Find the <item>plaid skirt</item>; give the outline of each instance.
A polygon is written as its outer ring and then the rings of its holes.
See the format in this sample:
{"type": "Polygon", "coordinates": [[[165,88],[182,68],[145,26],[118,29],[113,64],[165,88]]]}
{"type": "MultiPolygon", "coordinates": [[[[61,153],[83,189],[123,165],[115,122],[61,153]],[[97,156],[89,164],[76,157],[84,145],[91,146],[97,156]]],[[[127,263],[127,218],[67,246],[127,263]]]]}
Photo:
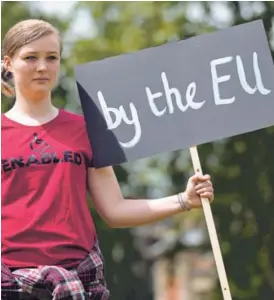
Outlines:
{"type": "Polygon", "coordinates": [[[1,263],[1,299],[4,300],[30,299],[45,300],[55,300],[59,299],[74,300],[109,300],[109,294],[104,277],[104,273],[103,258],[97,243],[96,243],[89,255],[75,268],[69,270],[61,267],[51,266],[41,266],[37,268],[30,268],[18,269],[12,272],[5,265],[1,263]]]}

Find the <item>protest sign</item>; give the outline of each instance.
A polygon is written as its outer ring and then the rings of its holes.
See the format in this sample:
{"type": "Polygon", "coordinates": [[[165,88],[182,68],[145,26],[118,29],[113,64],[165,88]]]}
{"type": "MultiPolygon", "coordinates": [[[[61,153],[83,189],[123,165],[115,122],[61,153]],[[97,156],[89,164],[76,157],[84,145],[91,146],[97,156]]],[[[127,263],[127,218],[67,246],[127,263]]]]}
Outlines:
{"type": "Polygon", "coordinates": [[[78,89],[94,154],[94,167],[101,167],[117,164],[156,154],[186,148],[274,125],[274,68],[265,32],[261,20],[249,23],[212,33],[199,36],[186,40],[163,45],[158,47],[145,49],[132,54],[126,54],[76,66],[75,73],[78,89]]]}

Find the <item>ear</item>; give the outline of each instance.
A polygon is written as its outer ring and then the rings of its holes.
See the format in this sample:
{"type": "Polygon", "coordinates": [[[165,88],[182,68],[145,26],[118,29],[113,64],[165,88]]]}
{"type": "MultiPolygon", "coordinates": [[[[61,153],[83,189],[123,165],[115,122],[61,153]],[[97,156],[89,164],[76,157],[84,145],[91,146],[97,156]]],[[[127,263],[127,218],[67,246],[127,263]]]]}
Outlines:
{"type": "Polygon", "coordinates": [[[3,60],[6,71],[13,73],[12,72],[12,59],[8,56],[4,56],[4,60],[3,60]]]}

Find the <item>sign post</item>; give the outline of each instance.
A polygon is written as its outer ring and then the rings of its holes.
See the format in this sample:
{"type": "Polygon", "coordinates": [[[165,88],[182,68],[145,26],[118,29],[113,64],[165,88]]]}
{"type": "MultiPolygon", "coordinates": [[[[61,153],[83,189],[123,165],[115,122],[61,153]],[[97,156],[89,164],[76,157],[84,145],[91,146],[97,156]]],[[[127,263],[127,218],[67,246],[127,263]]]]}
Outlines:
{"type": "MultiPolygon", "coordinates": [[[[225,268],[219,243],[215,225],[210,205],[209,200],[204,198],[201,198],[204,214],[208,231],[214,257],[218,275],[221,287],[224,300],[232,300],[229,286],[225,268]]],[[[196,172],[202,173],[202,170],[200,161],[197,148],[198,147],[194,146],[190,147],[190,151],[193,167],[196,172]]]]}
{"type": "MultiPolygon", "coordinates": [[[[93,151],[94,168],[99,168],[123,163],[165,152],[189,147],[194,170],[202,172],[196,145],[207,143],[264,128],[274,125],[274,68],[269,46],[262,21],[258,20],[217,32],[194,37],[187,40],[163,45],[158,47],[145,49],[132,54],[126,54],[76,66],[75,71],[76,82],[87,126],[88,134],[93,151]]],[[[211,209],[207,199],[201,199],[224,299],[232,300],[211,209]]]]}

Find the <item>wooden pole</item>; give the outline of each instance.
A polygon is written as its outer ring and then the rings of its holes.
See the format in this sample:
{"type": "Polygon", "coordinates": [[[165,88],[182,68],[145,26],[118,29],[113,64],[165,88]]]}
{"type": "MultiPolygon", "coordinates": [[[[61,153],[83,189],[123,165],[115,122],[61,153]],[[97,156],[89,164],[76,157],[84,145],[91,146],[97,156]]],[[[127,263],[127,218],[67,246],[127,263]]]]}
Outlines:
{"type": "MultiPolygon", "coordinates": [[[[232,300],[227,278],[220,247],[216,230],[211,209],[210,205],[209,200],[205,198],[201,198],[204,213],[211,244],[216,265],[219,279],[223,295],[223,300],[232,300]]],[[[192,161],[193,166],[195,173],[198,172],[202,173],[202,170],[200,161],[197,148],[196,146],[190,148],[190,153],[192,161]]]]}

